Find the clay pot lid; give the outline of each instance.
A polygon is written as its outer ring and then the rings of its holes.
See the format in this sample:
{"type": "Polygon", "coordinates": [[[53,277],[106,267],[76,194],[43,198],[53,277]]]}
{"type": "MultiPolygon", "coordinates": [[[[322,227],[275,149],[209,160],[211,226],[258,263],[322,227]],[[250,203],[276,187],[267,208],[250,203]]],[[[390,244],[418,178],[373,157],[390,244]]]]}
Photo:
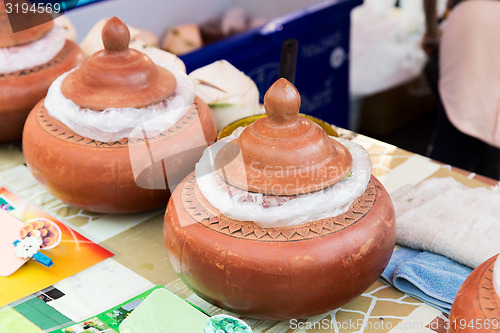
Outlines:
{"type": "MultiPolygon", "coordinates": [[[[8,47],[22,45],[39,39],[46,35],[52,28],[54,23],[45,17],[29,15],[21,13],[17,14],[13,11],[12,15],[12,20],[31,20],[33,27],[28,29],[23,30],[13,33],[11,25],[5,6],[4,1],[0,1],[0,47],[8,47]],[[35,24],[39,21],[45,23],[37,25],[35,24]]],[[[25,22],[27,26],[31,26],[29,22],[25,22]]]]}
{"type": "Polygon", "coordinates": [[[243,130],[239,137],[223,147],[215,157],[215,166],[219,173],[229,184],[248,191],[276,195],[292,195],[308,193],[322,189],[334,184],[346,176],[351,168],[352,158],[347,148],[334,139],[327,136],[323,129],[312,121],[298,115],[301,101],[299,93],[293,85],[286,79],[280,79],[269,88],[264,98],[264,105],[267,116],[256,121],[243,130]]]}
{"type": "Polygon", "coordinates": [[[82,107],[98,110],[103,110],[107,108],[140,108],[160,102],[170,96],[176,90],[176,81],[174,75],[162,67],[158,66],[146,55],[128,47],[130,40],[130,33],[128,27],[116,16],[107,21],[102,30],[104,49],[96,53],[89,58],[77,69],[69,74],[62,83],[61,90],[64,96],[82,107]]]}

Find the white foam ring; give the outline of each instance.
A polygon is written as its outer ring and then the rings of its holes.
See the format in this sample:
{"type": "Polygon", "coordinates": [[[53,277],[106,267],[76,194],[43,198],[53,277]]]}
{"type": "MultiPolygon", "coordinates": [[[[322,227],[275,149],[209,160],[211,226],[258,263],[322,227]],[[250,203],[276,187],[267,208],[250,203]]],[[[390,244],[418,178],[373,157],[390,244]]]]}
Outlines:
{"type": "Polygon", "coordinates": [[[244,128],[239,128],[230,136],[225,138],[206,149],[195,170],[196,180],[201,192],[208,201],[224,215],[233,219],[243,221],[252,221],[264,228],[272,227],[293,226],[321,219],[338,216],[346,212],[354,201],[365,191],[371,175],[372,165],[368,152],[361,146],[351,141],[338,138],[333,138],[348,148],[353,158],[352,168],[350,174],[337,183],[322,190],[311,193],[282,198],[278,196],[273,196],[239,190],[227,184],[219,175],[214,166],[214,159],[220,149],[226,144],[240,135],[244,128]]]}
{"type": "Polygon", "coordinates": [[[56,24],[53,27],[45,36],[37,40],[26,44],[15,46],[0,48],[0,74],[7,74],[35,67],[46,63],[53,59],[64,47],[66,40],[65,32],[64,28],[56,24]]]}
{"type": "Polygon", "coordinates": [[[102,111],[98,111],[80,107],[62,94],[61,87],[63,80],[70,72],[65,73],[55,80],[49,89],[44,105],[50,115],[64,124],[77,134],[92,139],[105,142],[111,142],[126,138],[144,138],[143,130],[147,133],[148,137],[153,137],[163,132],[176,123],[180,118],[184,116],[194,102],[195,90],[194,85],[190,78],[175,65],[167,62],[157,64],[168,70],[175,76],[177,83],[176,91],[168,98],[158,103],[142,108],[108,108],[102,111]]]}

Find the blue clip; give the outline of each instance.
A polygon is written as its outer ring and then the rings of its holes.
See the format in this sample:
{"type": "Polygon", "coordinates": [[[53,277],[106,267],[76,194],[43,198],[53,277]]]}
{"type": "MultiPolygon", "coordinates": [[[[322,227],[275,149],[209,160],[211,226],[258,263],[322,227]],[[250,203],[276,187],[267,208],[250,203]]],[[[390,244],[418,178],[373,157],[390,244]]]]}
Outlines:
{"type": "MultiPolygon", "coordinates": [[[[34,261],[47,267],[51,267],[53,264],[53,262],[51,258],[45,255],[38,251],[29,259],[35,260],[34,261]]],[[[21,241],[17,240],[12,243],[16,246],[21,241]]]]}
{"type": "Polygon", "coordinates": [[[31,259],[47,267],[51,267],[53,264],[53,262],[51,258],[45,255],[40,252],[37,252],[31,259]]]}

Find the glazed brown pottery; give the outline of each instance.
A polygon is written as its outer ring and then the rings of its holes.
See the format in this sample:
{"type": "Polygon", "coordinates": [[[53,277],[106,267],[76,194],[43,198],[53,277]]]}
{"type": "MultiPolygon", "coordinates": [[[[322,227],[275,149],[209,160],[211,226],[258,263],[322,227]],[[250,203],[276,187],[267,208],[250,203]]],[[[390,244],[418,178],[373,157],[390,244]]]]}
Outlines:
{"type": "MultiPolygon", "coordinates": [[[[103,142],[80,136],[63,124],[49,115],[42,100],[33,110],[28,117],[23,136],[23,150],[27,164],[35,178],[53,194],[62,200],[74,206],[97,212],[108,213],[129,213],[147,210],[165,205],[170,194],[165,173],[167,169],[169,179],[177,178],[181,179],[191,171],[206,145],[215,141],[216,135],[215,121],[208,107],[203,101],[196,97],[194,103],[184,116],[164,132],[152,138],[146,139],[125,138],[115,142],[103,142]],[[131,161],[131,153],[144,155],[150,165],[140,176],[134,177],[131,161]],[[137,184],[152,181],[160,176],[163,187],[151,189],[137,184]],[[203,146],[193,146],[194,142],[203,142],[203,146]]],[[[162,70],[154,71],[159,68],[146,56],[124,48],[124,41],[128,40],[128,29],[118,18],[112,18],[106,25],[103,31],[106,49],[89,58],[75,73],[73,77],[81,77],[82,81],[72,82],[72,77],[68,76],[63,82],[62,92],[67,82],[71,83],[67,91],[71,91],[71,85],[80,86],[85,92],[89,91],[85,86],[93,88],[83,80],[90,78],[97,78],[97,85],[106,85],[110,80],[125,88],[126,82],[120,82],[120,77],[127,82],[131,74],[141,76],[138,68],[146,68],[145,76],[153,78],[153,93],[135,94],[133,89],[124,88],[131,97],[131,105],[144,105],[143,97],[148,101],[155,101],[169,95],[176,88],[175,77],[169,72],[162,70]],[[116,59],[123,57],[125,63],[119,60],[106,71],[108,76],[92,73],[91,70],[108,62],[107,56],[116,59]],[[132,56],[142,58],[144,63],[128,62],[132,56]],[[118,41],[114,47],[109,39],[118,41]],[[165,87],[158,87],[161,83],[165,87]]],[[[91,98],[87,99],[100,107],[113,100],[123,102],[116,96],[117,90],[96,89],[100,98],[91,98]]],[[[137,82],[132,79],[129,83],[133,88],[137,82]]],[[[85,100],[85,96],[79,96],[80,100],[85,100]]]]}
{"type": "Polygon", "coordinates": [[[496,255],[480,265],[471,273],[460,287],[452,305],[449,318],[449,324],[448,333],[454,333],[479,332],[500,332],[500,299],[494,289],[493,282],[493,269],[498,255],[496,255]]]}
{"type": "MultiPolygon", "coordinates": [[[[12,141],[21,139],[23,128],[26,118],[33,107],[45,96],[50,85],[58,76],[78,65],[83,61],[83,54],[79,48],[74,42],[67,40],[64,47],[53,59],[42,65],[27,69],[6,74],[0,74],[0,142],[12,141]]],[[[33,28],[21,31],[16,33],[12,33],[3,2],[0,2],[0,47],[6,47],[19,45],[27,43],[43,37],[53,26],[53,22],[51,21],[33,28]]]]}
{"type": "MultiPolygon", "coordinates": [[[[238,221],[221,214],[202,194],[192,172],[174,191],[167,207],[164,224],[164,237],[169,256],[174,269],[185,284],[199,296],[216,306],[251,317],[278,320],[309,317],[330,311],[355,298],[372,285],[384,270],[391,256],[395,242],[394,210],[389,195],[378,180],[372,176],[364,193],[355,200],[347,212],[338,216],[289,227],[263,228],[252,222],[252,216],[248,216],[248,221],[238,221]]],[[[265,102],[268,116],[248,126],[235,142],[241,146],[242,155],[253,161],[257,160],[282,167],[289,163],[296,165],[300,169],[310,157],[309,166],[313,168],[319,164],[321,158],[332,164],[332,168],[348,169],[351,162],[350,155],[317,130],[316,126],[297,118],[299,101],[294,87],[287,81],[279,80],[267,93],[265,102]],[[296,155],[296,160],[288,156],[293,140],[304,158],[296,155]],[[266,140],[274,141],[279,147],[272,158],[272,145],[266,144],[266,140]]],[[[308,181],[285,173],[289,188],[294,191],[293,185],[298,184],[301,188],[308,181]]],[[[313,178],[309,180],[312,190],[329,184],[328,179],[313,178]]],[[[261,191],[259,180],[255,178],[256,191],[261,191]]],[[[230,183],[237,178],[228,177],[230,183]]],[[[269,173],[272,180],[275,174],[269,173]]],[[[246,161],[239,166],[244,167],[246,161]]]]}

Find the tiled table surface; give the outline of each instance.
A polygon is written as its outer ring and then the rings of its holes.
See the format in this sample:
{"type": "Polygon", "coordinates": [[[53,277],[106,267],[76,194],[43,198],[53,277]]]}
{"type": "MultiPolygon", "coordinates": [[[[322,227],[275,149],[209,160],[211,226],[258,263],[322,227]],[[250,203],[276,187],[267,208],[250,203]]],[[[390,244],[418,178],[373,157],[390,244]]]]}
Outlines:
{"type": "MultiPolygon", "coordinates": [[[[0,332],[3,320],[13,327],[22,327],[24,333],[42,331],[30,321],[46,329],[63,323],[68,320],[78,322],[108,309],[158,284],[164,285],[172,291],[213,315],[223,311],[205,302],[185,287],[172,270],[164,245],[162,230],[164,208],[140,214],[114,216],[91,213],[67,205],[54,197],[35,181],[24,164],[20,145],[2,144],[0,148],[0,187],[4,187],[42,208],[82,234],[115,254],[113,257],[60,282],[43,291],[13,303],[0,309],[0,332]],[[13,309],[22,309],[29,304],[40,304],[49,318],[43,323],[41,317],[23,316],[13,309]],[[56,299],[49,296],[57,294],[56,299]]],[[[262,321],[245,318],[255,332],[437,332],[444,332],[442,327],[446,318],[441,312],[396,290],[381,281],[377,282],[361,296],[340,308],[323,315],[300,321],[282,322],[262,321]]],[[[407,184],[416,184],[430,177],[442,177],[451,176],[470,187],[499,185],[494,181],[435,163],[429,159],[367,137],[339,129],[340,136],[348,138],[364,146],[370,154],[373,162],[373,175],[379,178],[390,193],[407,184]]]]}

